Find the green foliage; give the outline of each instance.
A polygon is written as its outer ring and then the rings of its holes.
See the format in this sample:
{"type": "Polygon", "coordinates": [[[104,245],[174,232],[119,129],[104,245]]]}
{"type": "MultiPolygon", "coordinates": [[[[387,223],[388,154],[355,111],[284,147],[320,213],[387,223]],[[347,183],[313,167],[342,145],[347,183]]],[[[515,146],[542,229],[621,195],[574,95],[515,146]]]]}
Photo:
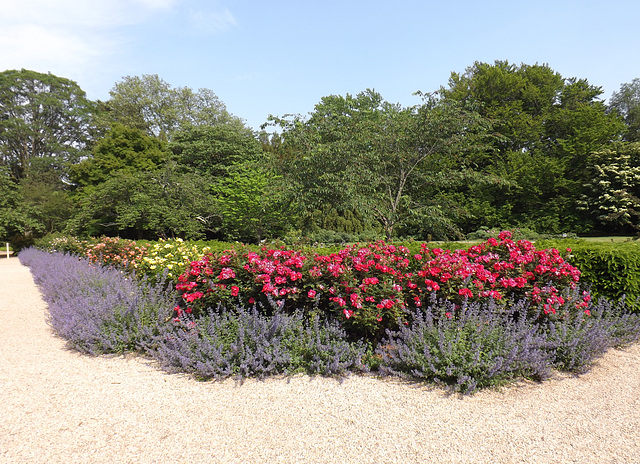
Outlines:
{"type": "Polygon", "coordinates": [[[115,123],[144,131],[147,135],[158,137],[163,140],[171,140],[176,132],[194,126],[213,126],[221,124],[229,124],[239,127],[243,127],[241,120],[228,113],[225,106],[210,89],[201,89],[196,92],[187,87],[174,88],[156,75],[144,75],[140,76],[126,76],[110,90],[110,100],[102,104],[102,111],[98,120],[107,127],[115,123]]]}
{"type": "MultiPolygon", "coordinates": [[[[308,120],[297,117],[288,119],[270,118],[284,131],[278,139],[276,162],[278,169],[299,194],[302,208],[308,212],[327,210],[329,205],[339,211],[354,211],[363,218],[365,223],[377,222],[387,238],[397,235],[397,228],[412,216],[420,216],[424,219],[432,217],[435,210],[443,219],[448,216],[441,207],[432,201],[433,191],[472,182],[493,182],[496,176],[485,176],[473,169],[473,161],[479,151],[486,150],[489,124],[474,111],[452,101],[444,101],[425,95],[423,104],[414,108],[404,108],[384,101],[378,93],[368,90],[357,95],[323,97],[308,120]]],[[[421,233],[432,223],[424,220],[421,233]]]]}
{"type": "Polygon", "coordinates": [[[636,299],[640,297],[640,243],[636,242],[617,243],[595,242],[589,242],[582,240],[543,240],[535,243],[539,247],[556,247],[560,249],[571,248],[571,253],[568,258],[569,262],[580,269],[582,281],[591,286],[591,293],[596,297],[602,297],[616,301],[626,294],[626,301],[629,306],[638,309],[640,308],[636,299]]]}
{"type": "Polygon", "coordinates": [[[185,166],[202,175],[207,175],[211,177],[223,177],[227,175],[234,165],[250,162],[265,161],[262,152],[261,144],[249,130],[231,125],[218,125],[213,126],[189,127],[175,134],[170,146],[175,160],[178,164],[185,166]]]}
{"type": "Polygon", "coordinates": [[[627,131],[625,135],[625,140],[632,142],[640,142],[640,78],[636,78],[630,83],[622,84],[618,92],[613,92],[609,101],[609,107],[623,117],[627,126],[627,131]]]}
{"type": "Polygon", "coordinates": [[[490,172],[506,179],[512,184],[490,190],[474,188],[467,195],[472,206],[471,211],[476,220],[467,220],[468,228],[476,229],[483,217],[489,219],[489,225],[505,227],[528,227],[538,231],[559,233],[571,230],[582,233],[589,232],[592,227],[589,217],[575,207],[583,191],[583,185],[589,178],[587,159],[590,153],[599,150],[620,139],[624,129],[624,123],[616,114],[608,113],[605,105],[598,99],[603,90],[589,84],[586,79],[564,78],[545,65],[514,65],[505,61],[497,61],[493,64],[477,62],[462,74],[452,73],[448,88],[442,88],[439,93],[447,100],[473,102],[481,115],[491,120],[500,137],[494,141],[495,154],[477,161],[490,172]]]}
{"type": "Polygon", "coordinates": [[[44,159],[58,170],[63,169],[68,163],[77,161],[89,141],[91,116],[94,104],[87,100],[85,94],[75,82],[49,74],[44,74],[23,69],[0,72],[0,164],[7,166],[15,179],[21,179],[29,175],[29,170],[34,160],[44,159]]]}
{"type": "Polygon", "coordinates": [[[49,252],[56,252],[72,254],[80,256],[84,256],[87,248],[90,242],[86,240],[82,240],[74,236],[71,236],[60,233],[52,233],[35,240],[34,247],[38,249],[49,252]]]}
{"type": "Polygon", "coordinates": [[[145,171],[152,171],[158,169],[165,162],[167,155],[163,144],[158,139],[147,136],[140,129],[132,129],[116,123],[105,136],[97,142],[92,151],[92,156],[71,168],[71,177],[72,181],[82,187],[95,186],[105,182],[118,174],[133,174],[145,171]]]}
{"type": "Polygon", "coordinates": [[[281,178],[256,163],[246,163],[234,167],[226,177],[217,178],[212,187],[212,191],[215,197],[214,204],[215,210],[221,218],[220,235],[223,240],[237,240],[247,243],[256,243],[266,238],[273,238],[284,235],[287,225],[288,219],[285,214],[286,208],[286,200],[278,193],[278,188],[281,178]]]}
{"type": "Polygon", "coordinates": [[[75,215],[67,224],[66,233],[90,236],[105,235],[120,235],[138,239],[143,238],[151,239],[180,237],[190,239],[206,238],[207,232],[217,231],[218,218],[214,214],[213,198],[208,191],[206,180],[195,174],[186,174],[178,172],[172,164],[167,164],[164,169],[147,172],[133,172],[121,171],[89,190],[81,192],[80,199],[81,204],[75,215]]]}
{"type": "Polygon", "coordinates": [[[39,230],[40,224],[30,216],[28,208],[25,207],[23,193],[16,182],[11,177],[6,167],[0,165],[0,241],[11,241],[18,245],[17,239],[21,236],[32,233],[35,230],[39,230]]]}

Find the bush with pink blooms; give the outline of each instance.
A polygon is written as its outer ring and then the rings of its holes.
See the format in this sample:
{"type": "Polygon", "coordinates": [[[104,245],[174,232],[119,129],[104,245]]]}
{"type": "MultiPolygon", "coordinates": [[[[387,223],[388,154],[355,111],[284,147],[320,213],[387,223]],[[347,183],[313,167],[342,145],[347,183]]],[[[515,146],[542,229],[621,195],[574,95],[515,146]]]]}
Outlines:
{"type": "Polygon", "coordinates": [[[414,312],[435,298],[456,303],[446,317],[454,317],[464,301],[496,301],[505,308],[511,301],[526,299],[529,304],[529,312],[542,320],[567,318],[587,307],[590,297],[588,293],[581,294],[578,299],[567,291],[575,288],[580,278],[580,271],[568,263],[557,249],[536,250],[532,243],[524,240],[513,242],[510,232],[504,231],[498,236],[464,250],[429,249],[424,243],[419,253],[412,254],[408,248],[380,242],[345,247],[337,253],[306,255],[294,250],[264,248],[257,252],[241,248],[204,256],[193,262],[178,279],[177,289],[181,296],[181,302],[175,309],[177,318],[184,313],[197,315],[220,305],[232,307],[238,304],[257,305],[268,312],[275,306],[287,311],[301,310],[339,320],[350,335],[376,341],[384,335],[386,329],[395,329],[399,322],[409,322],[414,312]]]}

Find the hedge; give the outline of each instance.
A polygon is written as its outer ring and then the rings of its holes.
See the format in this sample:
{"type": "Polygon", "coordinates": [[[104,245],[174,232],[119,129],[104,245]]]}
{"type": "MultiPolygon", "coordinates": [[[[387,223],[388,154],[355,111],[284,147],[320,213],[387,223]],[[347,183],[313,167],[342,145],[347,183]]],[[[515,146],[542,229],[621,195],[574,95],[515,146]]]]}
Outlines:
{"type": "Polygon", "coordinates": [[[640,279],[640,242],[609,243],[605,242],[590,242],[582,240],[542,240],[536,242],[536,248],[549,248],[553,247],[562,250],[570,248],[571,252],[567,260],[582,271],[581,282],[591,286],[591,294],[595,297],[603,297],[616,301],[625,296],[627,304],[635,310],[640,310],[640,279]]]}

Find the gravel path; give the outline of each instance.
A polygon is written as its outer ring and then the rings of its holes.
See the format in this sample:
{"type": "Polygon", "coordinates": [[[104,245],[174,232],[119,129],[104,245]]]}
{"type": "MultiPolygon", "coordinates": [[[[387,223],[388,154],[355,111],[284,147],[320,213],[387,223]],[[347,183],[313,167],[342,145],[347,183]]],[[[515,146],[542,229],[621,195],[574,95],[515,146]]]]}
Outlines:
{"type": "Polygon", "coordinates": [[[610,351],[590,373],[578,378],[559,375],[543,384],[524,383],[498,391],[483,391],[469,398],[452,397],[426,386],[364,376],[352,376],[343,381],[303,376],[244,382],[198,382],[185,376],[165,374],[141,357],[88,357],[66,349],[64,341],[54,336],[45,321],[46,308],[27,268],[20,265],[18,258],[0,259],[0,312],[3,322],[0,326],[0,463],[350,463],[640,463],[640,346],[610,351]]]}

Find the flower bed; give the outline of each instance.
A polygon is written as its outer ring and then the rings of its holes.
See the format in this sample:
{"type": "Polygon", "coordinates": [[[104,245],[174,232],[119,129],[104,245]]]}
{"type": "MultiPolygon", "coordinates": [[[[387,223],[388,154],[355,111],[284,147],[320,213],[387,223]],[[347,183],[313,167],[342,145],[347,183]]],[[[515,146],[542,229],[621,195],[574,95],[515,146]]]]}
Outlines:
{"type": "Polygon", "coordinates": [[[219,305],[258,305],[268,311],[275,305],[285,310],[303,309],[309,312],[320,311],[324,316],[339,320],[351,335],[377,341],[384,335],[386,329],[396,329],[398,322],[410,322],[413,313],[434,298],[455,303],[447,317],[454,317],[464,301],[496,301],[505,306],[511,301],[523,299],[528,302],[530,315],[536,314],[541,320],[567,318],[586,309],[590,300],[588,291],[578,296],[571,292],[579,282],[580,271],[566,262],[557,249],[536,250],[530,241],[513,242],[510,232],[502,232],[499,236],[465,250],[429,249],[424,243],[420,253],[412,255],[406,247],[390,245],[382,242],[347,247],[336,253],[308,257],[294,250],[264,248],[260,251],[230,250],[216,254],[208,254],[192,262],[178,280],[177,288],[183,301],[175,308],[177,318],[184,313],[197,315],[219,305]]]}
{"type": "Polygon", "coordinates": [[[306,255],[294,250],[237,248],[201,256],[187,264],[183,256],[167,256],[175,248],[187,246],[174,241],[169,248],[159,243],[155,259],[177,260],[186,266],[171,289],[164,289],[157,282],[137,279],[141,261],[149,257],[148,248],[138,255],[129,253],[136,248],[115,240],[111,243],[135,258],[135,266],[114,257],[112,253],[92,254],[86,258],[31,249],[21,251],[19,257],[30,268],[49,305],[51,327],[78,349],[90,353],[139,351],[155,358],[169,371],[188,372],[202,378],[261,376],[282,373],[336,374],[372,370],[380,374],[405,376],[442,384],[457,391],[467,392],[524,377],[542,380],[554,369],[583,373],[607,348],[632,343],[640,337],[640,315],[629,313],[623,303],[615,305],[604,299],[594,303],[579,285],[580,271],[566,262],[557,249],[537,250],[527,241],[514,242],[507,231],[467,250],[422,249],[418,253],[381,242],[345,248],[334,253],[306,255]],[[100,256],[109,256],[102,267],[100,256]]]}

